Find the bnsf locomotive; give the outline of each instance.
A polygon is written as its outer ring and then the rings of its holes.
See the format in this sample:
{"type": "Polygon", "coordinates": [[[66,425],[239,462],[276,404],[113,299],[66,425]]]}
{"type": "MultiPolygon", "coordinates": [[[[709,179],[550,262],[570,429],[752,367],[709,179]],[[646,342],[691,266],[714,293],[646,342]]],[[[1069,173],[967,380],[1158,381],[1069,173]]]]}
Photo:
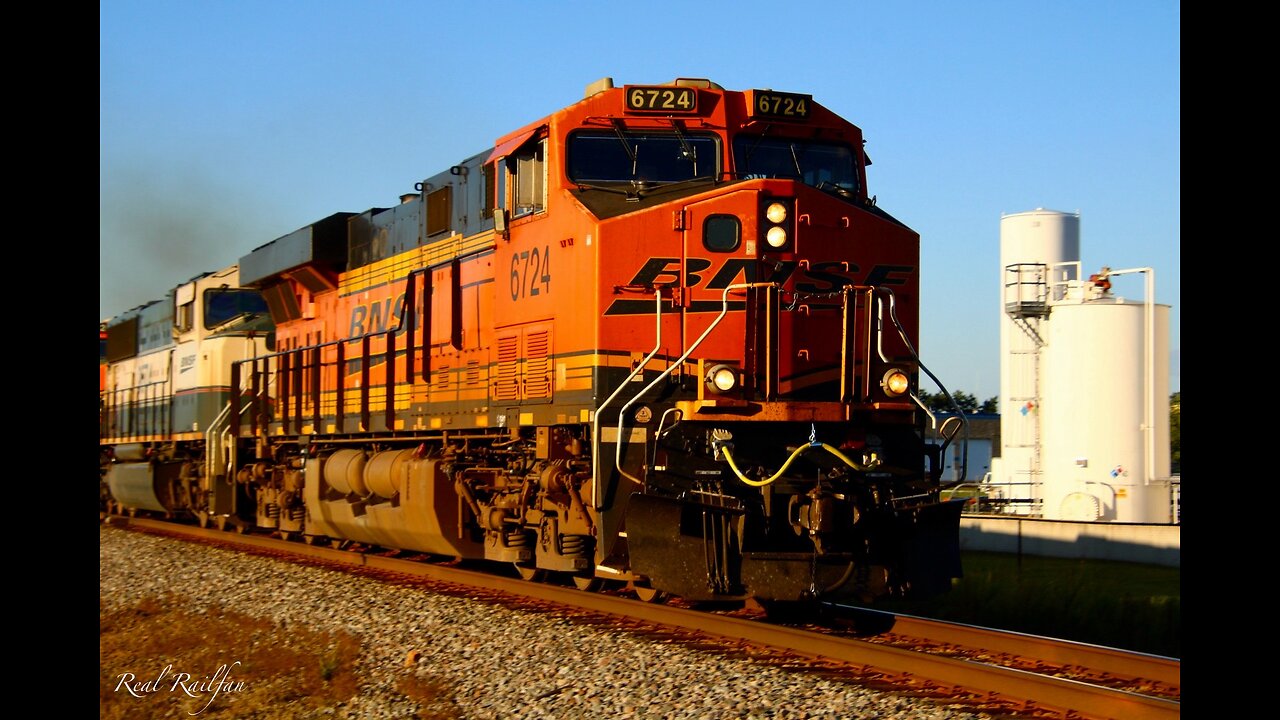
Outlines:
{"type": "Polygon", "coordinates": [[[805,95],[767,90],[728,91],[706,79],[617,87],[607,78],[589,87],[583,100],[526,126],[419,184],[394,207],[335,213],[253,250],[233,267],[179,284],[168,297],[108,322],[100,411],[104,512],[154,511],[237,528],[263,528],[311,542],[355,543],[510,564],[526,577],[559,572],[584,587],[616,579],[649,600],[670,593],[694,600],[757,600],[768,606],[808,600],[923,595],[946,589],[958,572],[959,501],[939,501],[940,447],[922,439],[926,414],[915,398],[918,373],[919,236],[868,199],[862,131],[805,95]]]}

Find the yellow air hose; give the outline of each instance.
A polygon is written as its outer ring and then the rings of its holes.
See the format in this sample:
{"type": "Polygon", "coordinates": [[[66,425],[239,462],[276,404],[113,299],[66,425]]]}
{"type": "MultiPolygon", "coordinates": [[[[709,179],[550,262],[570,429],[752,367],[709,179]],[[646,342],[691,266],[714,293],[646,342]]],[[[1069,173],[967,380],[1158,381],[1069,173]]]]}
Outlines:
{"type": "Polygon", "coordinates": [[[806,451],[815,448],[822,448],[834,455],[855,471],[865,471],[880,466],[880,459],[873,453],[865,466],[854,462],[836,448],[811,439],[808,444],[800,446],[792,453],[775,474],[762,480],[752,480],[740,471],[733,459],[728,444],[720,447],[730,467],[740,480],[747,485],[755,487],[762,487],[770,484],[780,477],[797,457],[806,451]]]}

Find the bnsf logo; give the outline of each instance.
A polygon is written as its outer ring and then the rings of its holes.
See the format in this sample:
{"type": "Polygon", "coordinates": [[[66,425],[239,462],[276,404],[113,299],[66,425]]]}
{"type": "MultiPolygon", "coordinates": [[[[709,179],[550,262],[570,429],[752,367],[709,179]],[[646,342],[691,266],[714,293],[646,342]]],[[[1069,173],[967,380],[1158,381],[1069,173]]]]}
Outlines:
{"type": "Polygon", "coordinates": [[[399,326],[400,316],[404,308],[405,298],[403,292],[394,299],[387,299],[353,307],[350,318],[348,337],[358,337],[368,334],[381,333],[399,326]]]}
{"type": "MultiPolygon", "coordinates": [[[[691,289],[722,290],[736,283],[770,282],[784,285],[795,277],[794,291],[798,293],[817,294],[837,292],[846,285],[904,285],[915,267],[903,265],[875,265],[864,275],[858,265],[839,261],[817,262],[801,268],[799,261],[782,261],[766,265],[755,259],[728,259],[715,272],[710,272],[714,262],[704,258],[689,258],[682,264],[679,258],[655,257],[647,260],[630,282],[632,286],[680,285],[683,271],[683,285],[691,289]],[[766,266],[767,274],[761,271],[766,266]]],[[[617,299],[610,306],[605,315],[644,314],[653,312],[652,300],[617,299]]],[[[705,300],[692,303],[689,309],[694,312],[720,311],[722,302],[705,300]]],[[[730,302],[730,309],[742,309],[744,304],[730,302]]]]}

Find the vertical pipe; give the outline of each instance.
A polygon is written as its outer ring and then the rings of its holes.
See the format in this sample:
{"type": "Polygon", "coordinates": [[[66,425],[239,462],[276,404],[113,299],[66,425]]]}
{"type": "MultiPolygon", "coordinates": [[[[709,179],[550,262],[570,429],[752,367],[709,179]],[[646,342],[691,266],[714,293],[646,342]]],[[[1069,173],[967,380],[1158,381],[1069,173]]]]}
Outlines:
{"type": "Polygon", "coordinates": [[[432,282],[424,282],[423,294],[424,298],[422,344],[423,357],[421,375],[421,379],[423,383],[429,384],[431,380],[430,376],[431,368],[431,355],[432,317],[433,287],[432,282]]]}
{"type": "Polygon", "coordinates": [[[451,340],[453,347],[457,350],[462,350],[463,346],[462,309],[462,292],[460,272],[460,262],[456,257],[451,264],[452,283],[451,288],[451,317],[452,321],[451,340]]]}
{"type": "Polygon", "coordinates": [[[417,281],[420,271],[416,270],[408,275],[403,309],[407,313],[406,324],[406,381],[411,383],[414,375],[414,370],[416,363],[417,346],[414,341],[417,324],[417,304],[416,289],[417,281]]]}
{"type": "Polygon", "coordinates": [[[260,396],[261,388],[260,380],[262,371],[259,365],[265,365],[269,360],[265,358],[260,360],[256,358],[251,361],[250,370],[251,375],[250,380],[251,387],[250,408],[250,428],[251,434],[257,437],[259,432],[259,415],[264,412],[264,402],[260,396]]]}
{"type": "Polygon", "coordinates": [[[847,404],[853,401],[852,393],[853,369],[855,362],[853,355],[855,351],[851,344],[853,334],[852,319],[850,304],[852,288],[846,286],[842,291],[841,356],[840,387],[840,401],[847,404]]]}
{"type": "Polygon", "coordinates": [[[369,405],[370,397],[370,335],[364,335],[361,340],[361,403],[360,414],[361,430],[370,431],[370,409],[369,405]]]}
{"type": "Polygon", "coordinates": [[[347,344],[347,340],[339,340],[336,347],[335,369],[336,373],[335,404],[335,416],[336,430],[339,434],[344,432],[345,412],[345,380],[346,372],[345,349],[347,344]]]}
{"type": "Polygon", "coordinates": [[[873,326],[872,322],[873,288],[868,287],[863,292],[863,321],[862,325],[866,334],[864,346],[861,399],[865,401],[870,399],[871,395],[870,386],[871,353],[874,342],[872,335],[878,331],[878,326],[873,326]]]}
{"type": "Polygon", "coordinates": [[[1154,309],[1154,267],[1143,267],[1110,271],[1111,276],[1124,274],[1141,273],[1145,275],[1144,325],[1143,350],[1144,354],[1143,407],[1144,449],[1144,485],[1149,485],[1154,481],[1156,425],[1155,400],[1155,363],[1154,354],[1155,332],[1154,309]]]}
{"type": "Polygon", "coordinates": [[[1155,422],[1155,376],[1154,353],[1155,326],[1154,317],[1154,268],[1149,267],[1142,269],[1146,276],[1146,300],[1144,310],[1144,321],[1145,325],[1144,348],[1145,377],[1144,388],[1145,463],[1146,467],[1144,485],[1150,485],[1154,479],[1155,459],[1155,422]]]}
{"type": "Polygon", "coordinates": [[[311,401],[313,409],[313,433],[319,433],[322,425],[321,400],[322,385],[321,380],[321,347],[317,345],[311,349],[311,401]]]}
{"type": "Polygon", "coordinates": [[[303,388],[304,354],[305,350],[297,349],[291,353],[294,357],[294,366],[291,380],[294,404],[295,405],[294,420],[295,432],[301,433],[304,419],[303,406],[304,393],[303,388]]]}
{"type": "Polygon", "coordinates": [[[778,367],[780,350],[778,346],[780,312],[779,307],[779,294],[777,285],[770,284],[764,288],[765,298],[765,400],[770,401],[777,399],[778,389],[778,367]]]}
{"type": "MultiPolygon", "coordinates": [[[[759,353],[760,324],[760,307],[761,301],[757,292],[753,289],[747,291],[744,312],[744,328],[745,326],[742,374],[744,378],[743,389],[753,392],[761,392],[763,387],[760,371],[759,353]]],[[[702,368],[697,371],[702,375],[702,368]]]]}
{"type": "Polygon", "coordinates": [[[241,362],[233,362],[231,366],[230,385],[230,396],[231,416],[229,419],[229,430],[233,436],[239,436],[241,423],[240,416],[240,408],[242,397],[242,393],[240,388],[241,372],[241,362]]]}
{"type": "Polygon", "coordinates": [[[385,399],[384,422],[387,430],[394,430],[395,409],[394,404],[396,381],[396,368],[395,364],[396,348],[395,337],[396,333],[394,329],[387,331],[385,358],[385,399]]]}
{"type": "Polygon", "coordinates": [[[280,409],[280,417],[283,429],[287,434],[290,420],[289,395],[289,380],[291,376],[291,368],[290,353],[286,351],[280,354],[276,380],[277,390],[277,405],[280,409]]]}

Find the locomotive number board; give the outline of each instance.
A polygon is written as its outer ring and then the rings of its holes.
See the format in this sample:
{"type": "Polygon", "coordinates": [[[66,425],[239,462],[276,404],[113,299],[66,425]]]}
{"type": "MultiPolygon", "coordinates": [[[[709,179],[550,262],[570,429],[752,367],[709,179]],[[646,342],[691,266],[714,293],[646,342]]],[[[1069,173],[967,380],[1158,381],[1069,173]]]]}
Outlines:
{"type": "Polygon", "coordinates": [[[756,117],[765,117],[791,119],[805,119],[809,117],[812,101],[812,95],[775,92],[762,90],[754,90],[751,106],[751,116],[756,117]]]}
{"type": "Polygon", "coordinates": [[[695,88],[689,87],[655,86],[625,86],[626,110],[633,112],[652,112],[692,114],[697,112],[697,92],[695,88]]]}

